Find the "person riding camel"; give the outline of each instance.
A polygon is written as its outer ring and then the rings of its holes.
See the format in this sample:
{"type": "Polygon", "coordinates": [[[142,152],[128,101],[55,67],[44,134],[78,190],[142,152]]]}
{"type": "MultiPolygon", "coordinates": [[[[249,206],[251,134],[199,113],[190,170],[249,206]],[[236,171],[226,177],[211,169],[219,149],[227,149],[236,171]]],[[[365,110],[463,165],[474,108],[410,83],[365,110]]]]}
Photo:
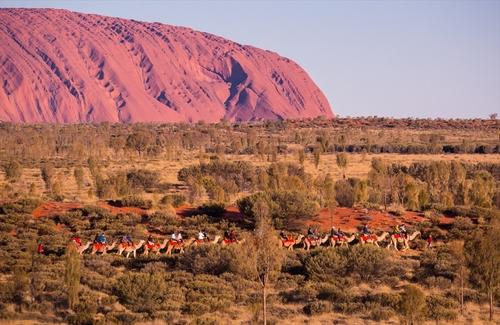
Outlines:
{"type": "Polygon", "coordinates": [[[333,237],[339,237],[340,235],[336,228],[333,225],[330,231],[330,236],[333,237]]]}
{"type": "Polygon", "coordinates": [[[405,238],[409,237],[408,236],[408,233],[405,225],[403,224],[400,226],[400,230],[404,237],[405,238]]]}
{"type": "Polygon", "coordinates": [[[147,244],[149,247],[153,247],[155,245],[155,241],[153,237],[151,236],[153,235],[149,235],[147,239],[147,244]]]}
{"type": "Polygon", "coordinates": [[[397,224],[395,225],[393,230],[394,234],[400,234],[401,231],[399,225],[397,224]]]}
{"type": "Polygon", "coordinates": [[[280,236],[281,240],[286,241],[288,238],[284,231],[282,229],[280,232],[280,236]]]}
{"type": "Polygon", "coordinates": [[[106,244],[107,242],[107,240],[104,234],[105,233],[99,233],[101,234],[97,235],[94,241],[95,243],[102,244],[106,244]]]}
{"type": "Polygon", "coordinates": [[[125,234],[127,235],[122,236],[121,243],[126,245],[128,246],[132,246],[133,244],[133,242],[131,236],[129,234],[125,234]]]}
{"type": "Polygon", "coordinates": [[[180,232],[176,231],[172,234],[171,239],[174,241],[179,243],[182,242],[182,236],[180,232]]]}
{"type": "Polygon", "coordinates": [[[81,246],[82,246],[81,238],[78,236],[76,236],[74,237],[70,240],[76,244],[76,245],[80,247],[81,246]]]}
{"type": "Polygon", "coordinates": [[[206,234],[205,233],[205,232],[200,230],[198,233],[197,240],[200,241],[205,241],[207,238],[206,234]]]}
{"type": "Polygon", "coordinates": [[[339,228],[337,232],[339,237],[345,237],[346,236],[344,232],[339,228]]]}
{"type": "Polygon", "coordinates": [[[364,224],[362,228],[361,233],[365,235],[369,235],[371,233],[368,227],[368,226],[367,222],[366,224],[364,224]]]}

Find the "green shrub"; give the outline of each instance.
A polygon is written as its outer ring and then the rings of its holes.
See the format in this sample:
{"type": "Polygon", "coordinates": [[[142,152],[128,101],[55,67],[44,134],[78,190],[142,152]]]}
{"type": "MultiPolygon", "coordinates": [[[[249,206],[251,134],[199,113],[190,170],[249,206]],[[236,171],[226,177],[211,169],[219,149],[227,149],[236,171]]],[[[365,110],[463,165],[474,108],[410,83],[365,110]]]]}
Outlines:
{"type": "Polygon", "coordinates": [[[190,314],[199,315],[209,312],[213,312],[226,309],[234,302],[235,298],[234,289],[227,283],[223,280],[213,276],[207,275],[199,275],[194,277],[193,281],[187,284],[186,303],[183,308],[184,311],[190,314]]]}
{"type": "Polygon", "coordinates": [[[148,190],[158,186],[159,172],[155,171],[148,170],[142,169],[132,170],[128,172],[126,176],[127,182],[131,188],[137,189],[148,190]]]}
{"type": "Polygon", "coordinates": [[[185,252],[184,254],[179,257],[179,265],[181,268],[194,274],[207,274],[218,275],[230,271],[231,260],[237,257],[231,252],[231,250],[224,248],[219,245],[200,245],[202,246],[193,247],[185,252]]]}
{"type": "Polygon", "coordinates": [[[348,269],[359,276],[363,280],[368,281],[372,281],[376,279],[382,279],[384,276],[389,275],[390,264],[388,259],[388,255],[387,251],[371,245],[357,245],[348,250],[348,269]]]}
{"type": "Polygon", "coordinates": [[[346,274],[349,261],[347,255],[344,251],[346,250],[342,248],[341,249],[329,250],[322,250],[312,253],[305,261],[305,266],[308,277],[313,280],[322,282],[325,281],[335,282],[346,274]]]}
{"type": "Polygon", "coordinates": [[[458,311],[458,304],[456,300],[448,298],[438,295],[431,295],[426,298],[427,312],[427,317],[437,322],[441,320],[450,321],[456,320],[458,316],[457,309],[458,311]]]}
{"type": "Polygon", "coordinates": [[[133,196],[128,196],[120,200],[110,201],[110,204],[113,205],[121,207],[136,207],[144,209],[148,209],[152,208],[152,201],[150,200],[145,199],[140,196],[135,195],[133,196]]]}
{"type": "Polygon", "coordinates": [[[151,314],[159,310],[176,310],[184,301],[184,296],[183,291],[180,287],[166,281],[164,274],[160,273],[147,274],[145,273],[128,273],[118,278],[115,283],[113,290],[119,301],[130,309],[137,312],[144,312],[151,314]]]}
{"type": "Polygon", "coordinates": [[[425,294],[417,287],[413,285],[407,285],[401,295],[398,310],[402,318],[403,323],[413,324],[417,321],[423,318],[425,314],[426,302],[425,294]]]}
{"type": "Polygon", "coordinates": [[[219,219],[224,216],[225,210],[226,212],[225,205],[222,203],[207,203],[198,207],[197,212],[201,215],[206,215],[213,218],[218,219],[219,219]]]}

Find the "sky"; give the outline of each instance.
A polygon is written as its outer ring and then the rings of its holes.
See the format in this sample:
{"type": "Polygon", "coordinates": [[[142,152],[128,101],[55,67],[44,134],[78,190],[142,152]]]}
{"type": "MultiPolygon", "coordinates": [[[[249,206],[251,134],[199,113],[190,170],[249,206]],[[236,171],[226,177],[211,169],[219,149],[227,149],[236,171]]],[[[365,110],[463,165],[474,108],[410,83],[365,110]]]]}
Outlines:
{"type": "Polygon", "coordinates": [[[76,0],[68,1],[22,0],[14,1],[0,0],[0,7],[28,7],[63,8],[75,11],[185,26],[222,36],[234,41],[274,51],[297,62],[305,69],[327,97],[335,113],[341,116],[435,117],[454,118],[488,117],[490,113],[500,113],[500,0],[488,1],[424,1],[389,1],[286,1],[228,1],[188,1],[76,0]]]}

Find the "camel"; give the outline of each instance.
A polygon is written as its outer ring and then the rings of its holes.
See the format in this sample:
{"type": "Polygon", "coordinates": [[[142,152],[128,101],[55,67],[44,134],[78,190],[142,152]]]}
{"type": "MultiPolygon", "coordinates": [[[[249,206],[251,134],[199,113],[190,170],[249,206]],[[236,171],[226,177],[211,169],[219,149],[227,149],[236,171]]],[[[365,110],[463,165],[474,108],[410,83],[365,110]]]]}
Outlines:
{"type": "Polygon", "coordinates": [[[152,244],[146,243],[144,246],[144,251],[143,255],[147,257],[150,251],[156,253],[156,255],[159,255],[161,250],[165,248],[167,245],[169,240],[167,239],[166,239],[161,243],[152,244]]]}
{"type": "Polygon", "coordinates": [[[91,254],[93,255],[99,252],[100,253],[102,253],[102,255],[105,255],[108,251],[113,250],[117,243],[116,239],[111,245],[98,243],[94,242],[92,245],[92,249],[91,254]]]}
{"type": "Polygon", "coordinates": [[[135,259],[136,257],[136,251],[142,247],[142,246],[145,242],[145,240],[140,240],[138,244],[136,244],[120,243],[118,246],[118,250],[117,255],[121,255],[123,252],[127,252],[126,257],[127,259],[132,252],[135,259]]]}
{"type": "Polygon", "coordinates": [[[196,239],[192,244],[192,246],[196,246],[206,244],[217,244],[219,241],[221,237],[220,235],[216,235],[213,240],[202,240],[196,239]]]}
{"type": "Polygon", "coordinates": [[[405,238],[400,234],[392,234],[390,240],[391,238],[390,242],[387,247],[389,250],[392,245],[398,252],[398,246],[397,248],[398,243],[403,243],[403,250],[409,249],[409,242],[414,240],[417,236],[421,236],[421,235],[420,231],[415,231],[413,234],[405,238]]]}
{"type": "Polygon", "coordinates": [[[302,241],[304,237],[304,235],[300,234],[297,238],[293,239],[294,238],[286,239],[280,239],[279,242],[279,248],[284,247],[291,251],[292,250],[293,250],[294,245],[300,244],[302,241]]]}
{"type": "Polygon", "coordinates": [[[169,240],[167,244],[167,249],[166,254],[169,256],[171,256],[173,251],[178,249],[179,253],[183,253],[184,252],[184,248],[189,247],[195,240],[195,238],[190,238],[185,241],[177,242],[178,241],[169,240]]]}
{"type": "Polygon", "coordinates": [[[242,240],[234,239],[236,240],[226,239],[226,238],[221,241],[220,245],[225,246],[227,246],[233,244],[241,244],[245,242],[245,238],[241,239],[242,240]]]}
{"type": "Polygon", "coordinates": [[[89,241],[84,245],[80,245],[80,246],[73,241],[72,241],[76,247],[77,251],[80,255],[84,255],[82,254],[91,246],[92,242],[93,241],[89,241]]]}
{"type": "Polygon", "coordinates": [[[348,246],[356,237],[356,235],[354,234],[349,237],[345,236],[331,236],[330,239],[330,245],[331,247],[335,247],[337,244],[341,246],[348,246]]]}
{"type": "Polygon", "coordinates": [[[319,238],[315,239],[308,237],[304,238],[303,243],[303,248],[307,250],[307,251],[310,250],[311,247],[314,247],[319,246],[328,241],[329,237],[329,234],[326,234],[323,238],[319,238]]]}
{"type": "Polygon", "coordinates": [[[372,244],[378,247],[379,247],[379,244],[378,243],[384,240],[389,234],[388,232],[384,232],[379,236],[378,236],[374,234],[364,234],[360,235],[359,240],[359,241],[361,245],[366,244],[372,244]]]}

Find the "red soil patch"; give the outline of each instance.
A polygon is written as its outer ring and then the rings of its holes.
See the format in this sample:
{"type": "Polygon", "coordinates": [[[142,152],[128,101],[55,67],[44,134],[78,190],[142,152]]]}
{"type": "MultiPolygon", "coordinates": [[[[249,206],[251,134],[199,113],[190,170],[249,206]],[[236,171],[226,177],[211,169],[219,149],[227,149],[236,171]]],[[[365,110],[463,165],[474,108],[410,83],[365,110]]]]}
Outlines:
{"type": "MultiPolygon", "coordinates": [[[[54,216],[58,214],[63,214],[73,210],[83,208],[85,204],[77,202],[56,202],[50,201],[43,203],[35,209],[32,213],[33,217],[37,218],[44,217],[50,217],[54,216]]],[[[142,214],[146,212],[146,210],[140,208],[134,207],[116,207],[112,206],[105,202],[98,202],[97,206],[104,209],[108,211],[112,214],[120,214],[131,213],[142,214]]]]}
{"type": "Polygon", "coordinates": [[[354,232],[358,230],[358,227],[365,223],[368,223],[369,228],[373,230],[383,230],[388,231],[398,224],[413,224],[427,220],[423,215],[415,212],[407,212],[402,216],[398,216],[392,215],[387,212],[383,212],[375,210],[368,210],[349,208],[336,208],[333,212],[331,219],[328,209],[322,209],[317,220],[306,222],[305,225],[317,226],[322,231],[328,231],[331,227],[332,224],[337,228],[350,232],[354,232]]]}

